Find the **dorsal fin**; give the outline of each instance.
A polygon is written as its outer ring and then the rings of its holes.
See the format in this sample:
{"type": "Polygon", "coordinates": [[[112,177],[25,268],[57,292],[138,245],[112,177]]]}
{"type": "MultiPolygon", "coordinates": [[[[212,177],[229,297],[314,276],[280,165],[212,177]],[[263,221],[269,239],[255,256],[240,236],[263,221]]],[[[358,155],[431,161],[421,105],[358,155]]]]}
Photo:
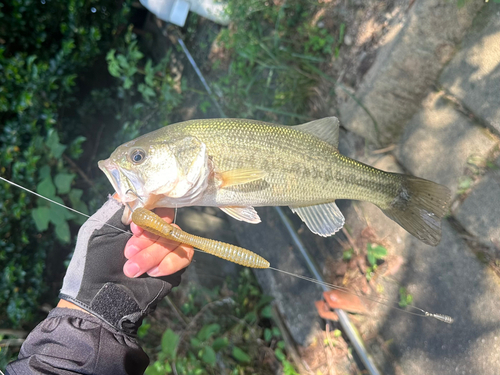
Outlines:
{"type": "Polygon", "coordinates": [[[339,120],[335,117],[332,116],[316,120],[300,125],[294,126],[294,130],[295,129],[308,133],[315,136],[337,148],[339,141],[339,120]]]}

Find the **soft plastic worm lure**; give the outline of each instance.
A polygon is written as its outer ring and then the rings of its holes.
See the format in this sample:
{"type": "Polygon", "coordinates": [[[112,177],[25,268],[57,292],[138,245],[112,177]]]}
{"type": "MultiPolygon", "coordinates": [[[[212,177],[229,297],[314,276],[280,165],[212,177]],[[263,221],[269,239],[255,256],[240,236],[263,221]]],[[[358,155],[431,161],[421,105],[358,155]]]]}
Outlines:
{"type": "Polygon", "coordinates": [[[270,264],[266,259],[246,249],[222,242],[204,238],[189,234],[167,223],[155,213],[143,208],[138,208],[133,211],[132,220],[135,224],[152,233],[167,239],[190,245],[198,249],[210,254],[221,258],[247,267],[264,269],[269,268],[270,264]]]}

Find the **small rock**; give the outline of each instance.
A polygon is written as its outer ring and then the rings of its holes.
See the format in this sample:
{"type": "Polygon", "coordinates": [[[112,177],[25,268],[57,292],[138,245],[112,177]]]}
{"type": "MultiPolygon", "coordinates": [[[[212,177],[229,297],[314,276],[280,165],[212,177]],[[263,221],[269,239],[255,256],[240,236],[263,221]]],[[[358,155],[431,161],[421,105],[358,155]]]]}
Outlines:
{"type": "Polygon", "coordinates": [[[344,44],[348,46],[352,45],[353,41],[353,40],[352,36],[348,35],[345,35],[344,38],[344,44]]]}
{"type": "Polygon", "coordinates": [[[366,306],[361,299],[357,296],[351,293],[345,291],[339,290],[329,290],[331,291],[324,292],[323,296],[327,304],[330,308],[334,309],[338,308],[349,312],[362,314],[366,314],[369,312],[366,306]]]}

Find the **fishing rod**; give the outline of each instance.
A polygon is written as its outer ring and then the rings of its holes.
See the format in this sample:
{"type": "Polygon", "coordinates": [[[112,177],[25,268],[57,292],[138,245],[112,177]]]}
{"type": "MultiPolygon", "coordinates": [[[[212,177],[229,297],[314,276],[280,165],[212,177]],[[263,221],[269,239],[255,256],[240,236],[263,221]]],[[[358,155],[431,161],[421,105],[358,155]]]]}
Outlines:
{"type": "MultiPolygon", "coordinates": [[[[136,224],[153,233],[163,238],[172,239],[196,247],[196,251],[208,252],[214,255],[233,262],[249,267],[256,268],[267,269],[323,286],[323,288],[328,288],[342,291],[370,301],[375,302],[399,311],[416,316],[434,318],[438,320],[449,324],[453,323],[453,318],[447,315],[429,312],[419,307],[412,305],[407,306],[414,311],[409,311],[397,306],[386,298],[380,297],[368,297],[348,288],[336,285],[323,281],[273,267],[264,259],[258,255],[246,249],[241,248],[237,246],[192,235],[185,232],[167,223],[153,212],[141,208],[135,210],[137,222],[136,224]],[[254,256],[255,261],[248,261],[248,258],[254,256]],[[216,249],[217,255],[212,251],[206,249],[216,249]]],[[[131,232],[122,229],[105,222],[96,219],[86,214],[51,199],[0,176],[0,180],[45,200],[83,216],[113,228],[128,235],[133,236],[131,232]]]]}

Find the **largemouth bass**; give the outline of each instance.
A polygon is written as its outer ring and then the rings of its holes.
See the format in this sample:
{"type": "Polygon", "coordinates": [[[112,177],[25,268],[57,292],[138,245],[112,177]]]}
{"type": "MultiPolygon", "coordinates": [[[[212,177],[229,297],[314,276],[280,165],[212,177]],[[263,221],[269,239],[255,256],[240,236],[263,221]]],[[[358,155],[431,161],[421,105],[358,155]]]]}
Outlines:
{"type": "MultiPolygon", "coordinates": [[[[343,227],[345,220],[335,203],[336,198],[367,201],[375,204],[389,217],[417,238],[430,245],[437,245],[441,237],[441,219],[445,215],[450,198],[450,189],[433,182],[407,175],[385,172],[361,163],[340,154],[338,150],[339,122],[334,116],[291,127],[244,119],[212,119],[187,121],[167,126],[119,146],[108,159],[99,162],[99,166],[105,173],[123,202],[133,208],[142,207],[150,210],[159,207],[216,206],[237,220],[258,224],[260,220],[254,206],[289,206],[305,223],[312,232],[322,236],[331,236],[343,227]]],[[[130,223],[131,212],[126,210],[122,221],[130,223]]]]}

